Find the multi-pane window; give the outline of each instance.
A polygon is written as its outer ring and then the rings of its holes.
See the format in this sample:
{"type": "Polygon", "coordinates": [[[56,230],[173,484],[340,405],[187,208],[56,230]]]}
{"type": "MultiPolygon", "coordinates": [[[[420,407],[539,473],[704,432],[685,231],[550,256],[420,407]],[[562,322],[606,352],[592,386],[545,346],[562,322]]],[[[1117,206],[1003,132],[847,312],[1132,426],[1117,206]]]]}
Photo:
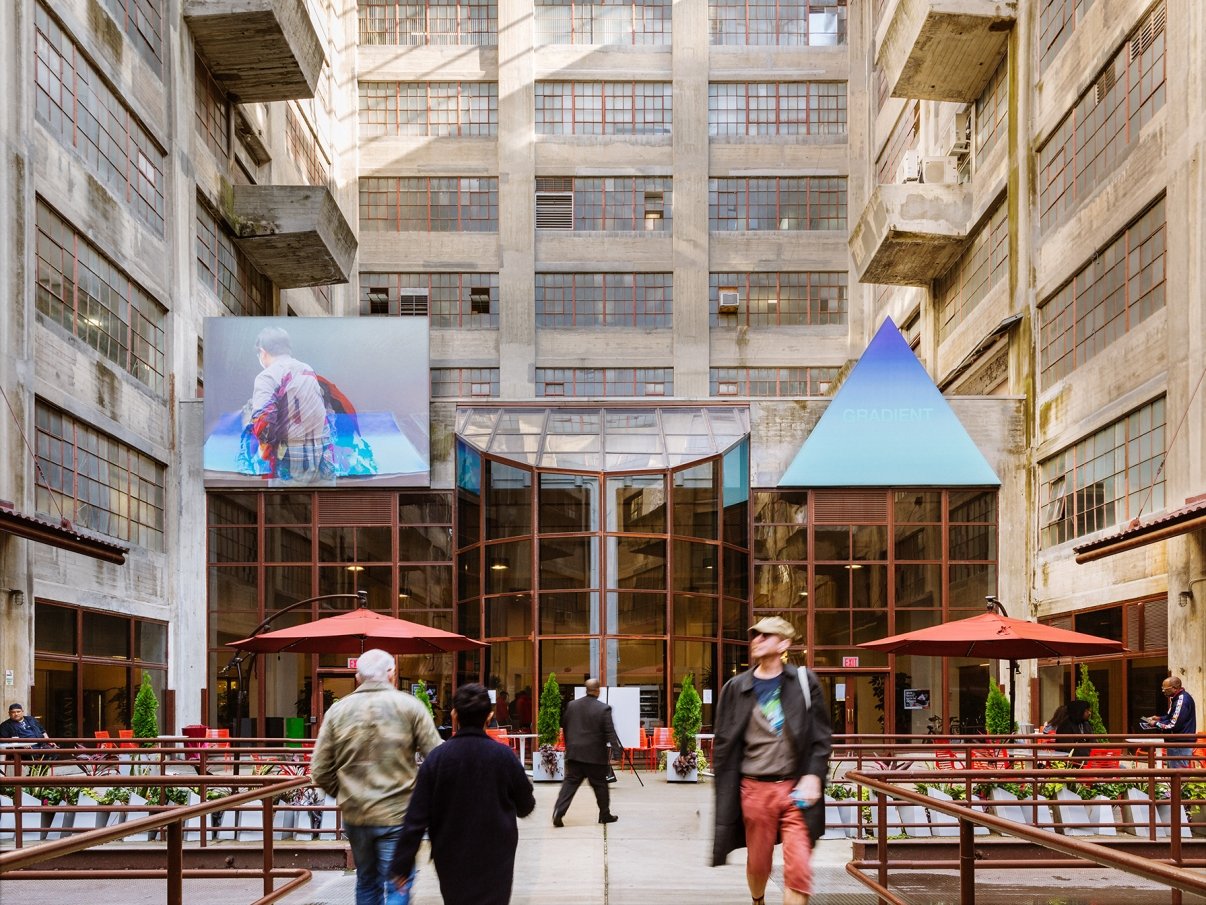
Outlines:
{"type": "Polygon", "coordinates": [[[830,46],[846,44],[847,0],[709,0],[710,43],[714,45],[792,45],[830,46]]]}
{"type": "Polygon", "coordinates": [[[42,4],[35,7],[35,107],[37,119],[64,144],[79,153],[99,180],[133,209],[136,216],[162,237],[164,230],[164,196],[163,192],[165,156],[148,133],[42,4]]]}
{"type": "Polygon", "coordinates": [[[825,395],[839,370],[833,367],[712,367],[710,371],[710,395],[716,397],[732,396],[782,398],[794,398],[825,395]]]}
{"type": "Polygon", "coordinates": [[[907,100],[901,112],[876,162],[877,180],[879,184],[892,184],[897,182],[897,172],[902,158],[906,150],[913,150],[918,147],[920,128],[920,102],[916,100],[907,100]]]}
{"type": "Polygon", "coordinates": [[[310,125],[305,121],[291,105],[286,105],[286,147],[289,155],[307,185],[330,185],[329,164],[310,125]]]}
{"type": "Polygon", "coordinates": [[[1084,200],[1114,170],[1126,150],[1137,142],[1143,126],[1148,123],[1165,102],[1165,6],[1162,1],[1145,17],[1039,150],[1038,179],[1041,230],[1045,231],[1063,222],[1073,208],[1084,200]]]}
{"type": "Polygon", "coordinates": [[[1165,401],[1161,396],[1039,464],[1041,499],[1041,544],[1051,546],[1129,521],[1145,512],[1159,511],[1164,507],[1165,401]]]}
{"type": "Polygon", "coordinates": [[[1162,197],[1078,271],[1073,278],[1039,307],[1042,378],[1046,387],[1064,377],[1165,305],[1165,270],[1166,226],[1165,202],[1162,197]]]}
{"type": "Polygon", "coordinates": [[[672,308],[672,273],[536,273],[535,278],[535,313],[537,326],[558,327],[666,327],[671,326],[672,308]]]}
{"type": "Polygon", "coordinates": [[[709,300],[712,326],[725,327],[846,324],[848,312],[848,274],[844,272],[713,272],[709,278],[709,300]]]}
{"type": "Polygon", "coordinates": [[[672,115],[672,92],[670,82],[571,82],[536,82],[536,130],[538,134],[561,135],[666,135],[670,134],[672,115]]]}
{"type": "Polygon", "coordinates": [[[1056,56],[1073,32],[1083,19],[1087,11],[1093,4],[1094,0],[1042,0],[1039,12],[1039,71],[1043,72],[1056,56]]]}
{"type": "Polygon", "coordinates": [[[496,136],[498,123],[497,82],[389,82],[361,82],[359,86],[359,117],[362,136],[410,136],[441,137],[496,136]]]}
{"type": "Polygon", "coordinates": [[[847,130],[847,92],[845,82],[714,82],[709,84],[709,134],[713,136],[803,135],[845,134],[847,130]]]}
{"type": "Polygon", "coordinates": [[[97,532],[155,550],[164,550],[165,466],[143,453],[37,399],[35,407],[35,420],[37,451],[36,506],[38,513],[56,518],[63,517],[97,532]]]}
{"type": "Polygon", "coordinates": [[[209,209],[198,200],[196,220],[196,247],[198,267],[198,283],[217,296],[231,315],[268,316],[273,313],[273,287],[271,281],[256,269],[242,251],[238,249],[230,235],[209,209]]]}
{"type": "Polygon", "coordinates": [[[670,232],[672,216],[672,181],[669,177],[536,177],[536,228],[577,230],[581,231],[670,232]]]}
{"type": "Polygon", "coordinates": [[[446,328],[496,329],[498,325],[498,302],[499,282],[497,273],[369,273],[361,272],[361,315],[429,315],[431,327],[446,328]]]}
{"type": "Polygon", "coordinates": [[[671,0],[623,0],[619,3],[598,0],[535,0],[534,19],[537,44],[638,45],[669,45],[671,41],[671,0]]]}
{"type": "Polygon", "coordinates": [[[358,0],[359,43],[365,45],[467,45],[492,46],[497,44],[497,0],[358,0]]]}
{"type": "Polygon", "coordinates": [[[975,145],[977,157],[982,160],[999,142],[1007,137],[1008,129],[1008,72],[1007,59],[1003,59],[997,68],[985,89],[975,103],[975,145]]]}
{"type": "Polygon", "coordinates": [[[106,7],[122,27],[126,35],[138,50],[157,72],[161,72],[163,44],[162,36],[163,26],[163,0],[104,0],[106,7]]]}
{"type": "Polygon", "coordinates": [[[229,157],[230,145],[230,133],[228,128],[230,104],[225,92],[213,77],[199,55],[195,57],[194,97],[196,130],[210,150],[221,160],[225,160],[229,157]]]}
{"type": "Polygon", "coordinates": [[[432,368],[431,373],[431,395],[433,399],[442,399],[499,397],[499,368],[432,368]]]}
{"type": "Polygon", "coordinates": [[[668,396],[673,394],[673,370],[669,368],[536,368],[536,396],[541,397],[625,397],[668,396]]]}
{"type": "Polygon", "coordinates": [[[713,231],[823,230],[845,230],[847,223],[847,177],[739,177],[709,179],[709,228],[713,231]]]}
{"type": "Polygon", "coordinates": [[[973,235],[960,256],[947,272],[935,281],[934,298],[938,337],[941,342],[963,321],[986,296],[991,288],[1009,273],[1009,226],[1007,204],[1002,200],[973,235]]]}
{"type": "Polygon", "coordinates": [[[36,208],[37,240],[37,309],[158,393],[163,390],[166,310],[66,221],[38,199],[36,208]]]}
{"type": "Polygon", "coordinates": [[[498,228],[498,177],[381,177],[360,179],[360,224],[362,229],[378,231],[462,232],[496,232],[498,228]]]}

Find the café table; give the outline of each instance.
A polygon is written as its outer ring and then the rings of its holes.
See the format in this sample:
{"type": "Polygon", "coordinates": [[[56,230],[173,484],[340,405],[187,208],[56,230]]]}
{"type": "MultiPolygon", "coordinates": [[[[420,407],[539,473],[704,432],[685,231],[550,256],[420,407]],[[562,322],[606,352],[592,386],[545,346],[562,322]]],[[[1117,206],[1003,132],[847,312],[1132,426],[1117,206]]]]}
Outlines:
{"type": "MultiPolygon", "coordinates": [[[[528,740],[533,740],[538,738],[538,734],[514,734],[508,733],[506,740],[516,752],[522,765],[527,769],[527,746],[528,740]]],[[[535,748],[535,742],[532,747],[535,748]]]]}

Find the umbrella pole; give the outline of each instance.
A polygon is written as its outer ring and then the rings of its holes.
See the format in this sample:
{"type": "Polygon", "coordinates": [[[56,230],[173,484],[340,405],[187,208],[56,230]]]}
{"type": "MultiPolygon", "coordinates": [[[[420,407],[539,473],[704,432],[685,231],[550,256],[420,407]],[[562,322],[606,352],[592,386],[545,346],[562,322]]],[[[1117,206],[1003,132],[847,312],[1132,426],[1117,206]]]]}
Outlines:
{"type": "Polygon", "coordinates": [[[1015,721],[1015,673],[1017,668],[1016,661],[1012,659],[1008,661],[1009,677],[1009,712],[1010,716],[1009,733],[1012,737],[1014,733],[1015,721]]]}

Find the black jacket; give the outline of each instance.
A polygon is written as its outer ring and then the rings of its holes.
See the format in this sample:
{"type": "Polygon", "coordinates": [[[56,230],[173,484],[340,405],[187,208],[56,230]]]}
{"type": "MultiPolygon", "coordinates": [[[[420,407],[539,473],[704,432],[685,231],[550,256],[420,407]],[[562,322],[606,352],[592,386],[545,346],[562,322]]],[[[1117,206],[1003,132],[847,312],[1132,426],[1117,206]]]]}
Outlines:
{"type": "Polygon", "coordinates": [[[566,759],[593,764],[607,764],[609,760],[607,745],[611,744],[613,758],[622,758],[623,747],[614,729],[611,706],[596,697],[585,695],[568,704],[563,715],[566,759]]]}
{"type": "MultiPolygon", "coordinates": [[[[757,699],[753,689],[753,669],[732,678],[722,689],[715,715],[713,761],[716,796],[713,866],[724,864],[729,852],[746,846],[740,795],[746,728],[757,699]]],[[[785,728],[791,738],[796,754],[796,778],[810,773],[819,777],[823,789],[826,781],[832,744],[832,732],[828,700],[824,697],[815,673],[806,672],[813,704],[807,711],[795,666],[786,664],[782,676],[781,699],[785,717],[785,728]]],[[[815,842],[824,833],[825,807],[822,799],[804,812],[810,838],[815,842]]]]}
{"type": "Polygon", "coordinates": [[[487,736],[482,729],[461,729],[454,737],[428,754],[420,769],[389,876],[409,875],[425,831],[429,832],[444,905],[507,905],[510,900],[518,835],[516,817],[526,817],[536,807],[532,787],[516,755],[509,747],[487,736]]]}

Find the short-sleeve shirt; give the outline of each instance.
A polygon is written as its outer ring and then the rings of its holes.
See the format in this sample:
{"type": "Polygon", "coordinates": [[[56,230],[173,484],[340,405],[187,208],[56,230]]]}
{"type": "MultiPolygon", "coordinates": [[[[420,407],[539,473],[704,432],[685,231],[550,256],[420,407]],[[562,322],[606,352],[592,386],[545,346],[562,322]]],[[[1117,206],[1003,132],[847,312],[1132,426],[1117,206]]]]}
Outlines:
{"type": "Polygon", "coordinates": [[[789,734],[784,733],[784,714],[781,697],[783,674],[769,679],[752,678],[756,702],[746,728],[742,774],[750,776],[788,776],[794,774],[795,764],[794,748],[789,734]]]}

